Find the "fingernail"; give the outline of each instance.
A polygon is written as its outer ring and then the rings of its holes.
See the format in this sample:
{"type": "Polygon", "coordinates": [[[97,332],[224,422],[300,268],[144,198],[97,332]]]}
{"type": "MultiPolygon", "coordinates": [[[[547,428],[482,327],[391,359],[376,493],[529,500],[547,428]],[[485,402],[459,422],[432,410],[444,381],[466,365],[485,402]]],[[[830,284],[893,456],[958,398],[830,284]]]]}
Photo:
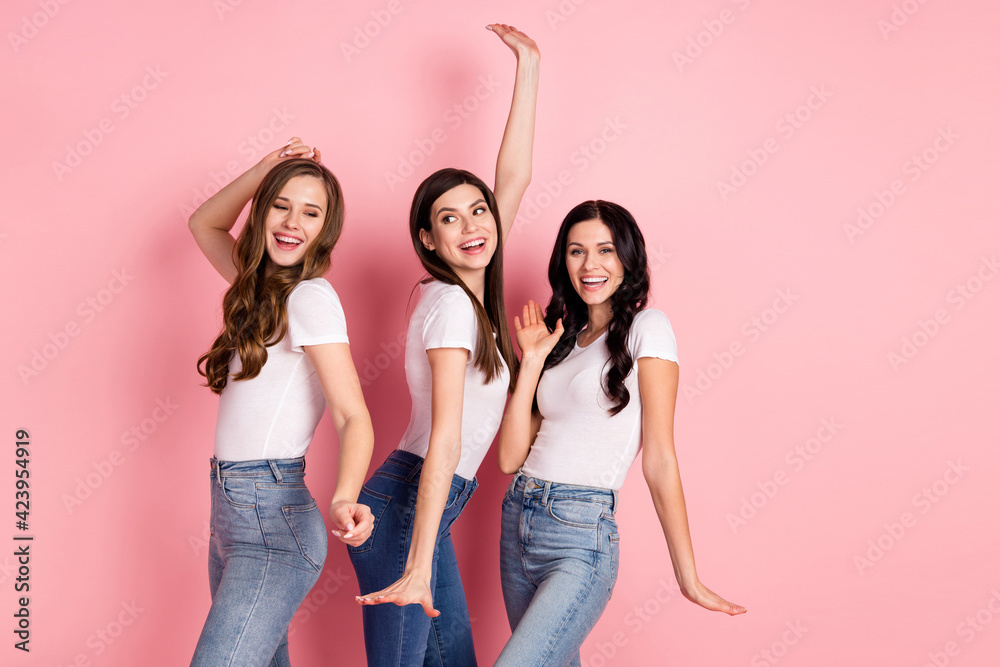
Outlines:
{"type": "Polygon", "coordinates": [[[314,151],[310,151],[305,157],[307,158],[311,158],[314,157],[315,153],[314,151]]]}
{"type": "Polygon", "coordinates": [[[284,152],[280,153],[279,157],[283,157],[287,155],[288,155],[288,151],[282,151],[284,152]]]}
{"type": "Polygon", "coordinates": [[[353,534],[351,533],[347,533],[344,537],[348,539],[353,537],[353,534]]]}
{"type": "Polygon", "coordinates": [[[333,530],[331,531],[334,536],[340,537],[341,535],[341,533],[340,532],[336,530],[333,530]]]}
{"type": "Polygon", "coordinates": [[[354,524],[351,522],[350,521],[347,525],[347,530],[352,531],[354,528],[354,524]]]}
{"type": "Polygon", "coordinates": [[[294,140],[294,138],[287,141],[285,145],[286,146],[290,145],[294,140]]]}

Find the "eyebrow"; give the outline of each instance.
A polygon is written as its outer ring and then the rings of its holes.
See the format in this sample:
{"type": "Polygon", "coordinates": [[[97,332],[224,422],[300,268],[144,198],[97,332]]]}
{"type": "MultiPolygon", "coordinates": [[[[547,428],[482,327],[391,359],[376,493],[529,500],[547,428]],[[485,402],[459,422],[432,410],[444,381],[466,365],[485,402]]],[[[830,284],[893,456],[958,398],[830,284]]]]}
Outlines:
{"type": "MultiPolygon", "coordinates": [[[[459,209],[448,207],[442,207],[436,211],[435,215],[439,214],[444,211],[454,212],[459,209]]],[[[480,204],[486,204],[486,201],[481,198],[469,204],[467,208],[472,208],[480,204]]]]}
{"type": "MultiPolygon", "coordinates": [[[[614,243],[610,241],[602,241],[595,244],[599,246],[606,245],[614,246],[614,243]]],[[[578,242],[568,242],[567,245],[568,246],[576,245],[577,246],[583,247],[583,244],[578,242]]]]}
{"type": "MultiPolygon", "coordinates": [[[[311,207],[315,208],[323,212],[323,207],[319,205],[310,202],[306,202],[303,206],[311,207]]],[[[290,203],[290,200],[286,197],[279,195],[275,198],[275,202],[279,200],[290,203]]]]}

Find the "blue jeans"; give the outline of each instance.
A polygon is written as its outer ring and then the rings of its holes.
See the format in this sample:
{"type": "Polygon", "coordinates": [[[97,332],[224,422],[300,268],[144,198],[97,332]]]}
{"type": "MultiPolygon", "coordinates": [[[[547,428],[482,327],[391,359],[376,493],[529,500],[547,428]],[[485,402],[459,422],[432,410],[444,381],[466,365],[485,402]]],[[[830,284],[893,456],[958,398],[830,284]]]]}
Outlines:
{"type": "Polygon", "coordinates": [[[619,537],[614,515],[617,504],[617,491],[551,482],[528,477],[518,473],[510,484],[502,505],[500,570],[503,595],[512,634],[494,666],[555,667],[580,665],[580,647],[607,605],[617,578],[619,537]]]}
{"type": "Polygon", "coordinates": [[[304,458],[229,462],[211,459],[211,536],[209,552],[209,576],[212,604],[193,657],[191,667],[285,667],[289,665],[287,631],[293,615],[319,577],[327,553],[327,539],[324,518],[304,482],[304,458]]]}
{"type": "MultiPolygon", "coordinates": [[[[434,551],[431,582],[434,606],[442,614],[431,620],[417,604],[400,606],[390,603],[362,607],[365,646],[368,667],[433,665],[448,667],[474,667],[476,663],[468,609],[450,533],[451,526],[461,513],[478,485],[475,479],[470,481],[455,475],[452,480],[434,551]]],[[[363,487],[358,502],[368,505],[374,516],[374,528],[368,540],[357,547],[347,546],[358,580],[361,595],[365,595],[386,588],[402,576],[409,551],[415,515],[418,487],[423,458],[405,451],[397,450],[392,452],[363,487]]]]}

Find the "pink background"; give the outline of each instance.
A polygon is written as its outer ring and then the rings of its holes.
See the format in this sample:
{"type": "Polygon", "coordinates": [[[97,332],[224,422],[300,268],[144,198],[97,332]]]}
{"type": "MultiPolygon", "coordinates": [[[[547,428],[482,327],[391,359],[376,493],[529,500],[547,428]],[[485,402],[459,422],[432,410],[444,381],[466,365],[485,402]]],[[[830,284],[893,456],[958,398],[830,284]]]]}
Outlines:
{"type": "MultiPolygon", "coordinates": [[[[738,619],[709,613],[680,598],[647,490],[636,465],[621,495],[621,572],[611,605],[582,648],[583,665],[953,665],[994,666],[1000,647],[997,420],[1000,305],[996,179],[999,9],[991,2],[717,0],[697,3],[511,2],[503,9],[461,2],[214,2],[144,3],[7,0],[3,10],[3,219],[0,225],[0,278],[4,287],[3,468],[13,470],[15,429],[31,433],[31,654],[14,650],[14,476],[3,472],[0,566],[0,663],[18,665],[187,665],[209,605],[206,567],[208,475],[217,400],[199,384],[194,362],[218,332],[223,282],[200,255],[186,228],[186,213],[223,182],[296,134],[319,146],[345,188],[348,220],[328,277],[343,300],[377,438],[374,466],[394,447],[406,425],[408,405],[399,350],[408,293],[421,274],[405,230],[412,190],[434,168],[459,165],[491,179],[513,80],[514,58],[482,25],[509,22],[536,38],[543,54],[533,180],[507,251],[508,306],[548,297],[544,268],[559,220],[579,200],[604,197],[629,207],[644,229],[654,271],[654,303],[673,319],[683,361],[676,435],[699,570],[707,585],[750,610],[738,619]]],[[[508,480],[487,456],[478,493],[455,532],[481,664],[491,664],[509,635],[500,594],[497,552],[500,496],[508,480]]],[[[292,659],[299,666],[364,664],[356,582],[343,546],[332,543],[324,574],[292,625],[292,659]]],[[[310,485],[322,506],[333,492],[337,434],[324,418],[309,454],[310,485]]]]}

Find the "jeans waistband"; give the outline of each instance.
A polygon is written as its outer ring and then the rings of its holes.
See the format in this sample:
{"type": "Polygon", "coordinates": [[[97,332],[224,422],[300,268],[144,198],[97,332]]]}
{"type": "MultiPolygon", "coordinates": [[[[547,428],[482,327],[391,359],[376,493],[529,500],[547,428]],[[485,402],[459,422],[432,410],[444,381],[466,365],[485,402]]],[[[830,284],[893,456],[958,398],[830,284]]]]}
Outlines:
{"type": "Polygon", "coordinates": [[[285,459],[268,459],[237,461],[221,461],[213,457],[210,461],[210,468],[218,479],[226,477],[269,477],[281,484],[284,475],[295,476],[304,474],[305,468],[305,461],[304,457],[285,459]]]}
{"type": "Polygon", "coordinates": [[[613,514],[618,508],[618,490],[554,482],[530,477],[518,471],[511,482],[511,490],[521,490],[526,497],[539,497],[542,506],[546,506],[550,498],[564,498],[609,504],[613,514]]]}
{"type": "MultiPolygon", "coordinates": [[[[424,463],[424,458],[407,451],[396,449],[388,455],[380,470],[387,472],[382,468],[387,465],[399,468],[393,474],[410,483],[417,483],[424,463]]],[[[463,491],[468,489],[470,493],[478,487],[478,481],[475,477],[470,481],[456,474],[452,478],[452,485],[461,486],[463,491]]]]}

